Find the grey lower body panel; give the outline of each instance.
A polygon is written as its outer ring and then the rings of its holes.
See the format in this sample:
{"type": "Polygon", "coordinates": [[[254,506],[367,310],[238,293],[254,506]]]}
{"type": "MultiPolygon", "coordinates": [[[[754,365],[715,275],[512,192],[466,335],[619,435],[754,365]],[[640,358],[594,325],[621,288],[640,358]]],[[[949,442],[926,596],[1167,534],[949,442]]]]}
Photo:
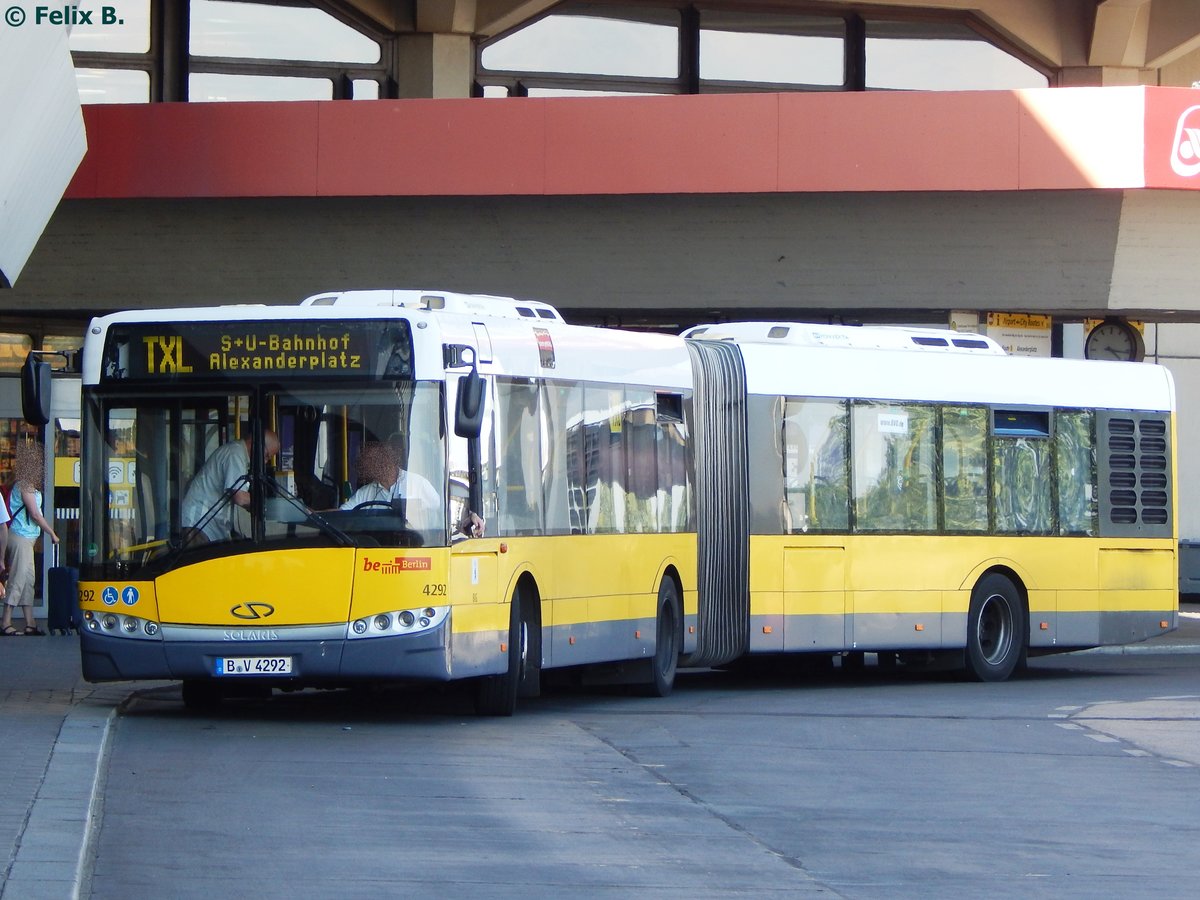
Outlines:
{"type": "Polygon", "coordinates": [[[277,685],[331,684],[340,681],[447,681],[459,674],[450,672],[449,633],[448,623],[418,635],[355,639],[244,641],[133,640],[84,632],[81,636],[83,676],[89,681],[165,679],[211,679],[226,681],[255,681],[277,685]],[[291,675],[267,676],[216,676],[218,659],[230,657],[292,657],[291,675]]]}
{"type": "Polygon", "coordinates": [[[645,618],[587,623],[582,623],[554,626],[543,631],[543,668],[560,668],[654,657],[656,640],[656,619],[645,618]]]}
{"type": "MultiPolygon", "coordinates": [[[[777,615],[755,616],[751,619],[750,653],[868,651],[877,650],[942,649],[947,645],[943,638],[947,619],[960,619],[962,623],[957,633],[965,636],[965,616],[898,613],[842,616],[838,615],[777,615]]],[[[962,646],[962,639],[951,646],[962,646]]]]}
{"type": "MultiPolygon", "coordinates": [[[[961,649],[966,645],[967,613],[899,614],[755,616],[751,619],[750,653],[871,651],[878,650],[961,649]]],[[[1034,613],[1030,615],[1029,648],[1035,650],[1069,650],[1136,643],[1168,632],[1178,627],[1178,612],[1173,610],[1034,613]]]]}
{"type": "Polygon", "coordinates": [[[1055,649],[1077,649],[1135,643],[1166,633],[1178,627],[1178,610],[1139,610],[1134,611],[1078,612],[1061,612],[1057,614],[1055,649]],[[1162,627],[1163,622],[1167,622],[1167,628],[1162,627]]]}

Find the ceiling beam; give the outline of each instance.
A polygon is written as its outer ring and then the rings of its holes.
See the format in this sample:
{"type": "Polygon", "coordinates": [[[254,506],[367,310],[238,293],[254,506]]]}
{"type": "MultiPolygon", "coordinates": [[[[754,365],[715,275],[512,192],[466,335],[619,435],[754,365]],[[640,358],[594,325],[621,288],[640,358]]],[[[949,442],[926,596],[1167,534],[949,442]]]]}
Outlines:
{"type": "Polygon", "coordinates": [[[1135,67],[1144,67],[1152,4],[1152,0],[1106,0],[1097,5],[1088,62],[1089,66],[1135,67]]]}
{"type": "Polygon", "coordinates": [[[1200,4],[1192,0],[1152,0],[1145,65],[1149,67],[1158,68],[1200,48],[1200,4]]]}

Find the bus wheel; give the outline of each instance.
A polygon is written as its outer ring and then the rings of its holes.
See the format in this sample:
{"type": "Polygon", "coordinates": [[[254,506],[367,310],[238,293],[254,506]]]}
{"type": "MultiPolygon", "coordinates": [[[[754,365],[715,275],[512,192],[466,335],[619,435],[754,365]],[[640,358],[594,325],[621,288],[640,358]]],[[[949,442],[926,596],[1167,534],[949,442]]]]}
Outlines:
{"type": "Polygon", "coordinates": [[[219,706],[222,698],[222,694],[220,688],[210,680],[184,680],[182,684],[182,699],[185,707],[190,710],[213,710],[219,706]]]}
{"type": "Polygon", "coordinates": [[[680,627],[681,619],[678,589],[674,580],[666,576],[661,584],[658,592],[655,654],[651,662],[650,678],[643,684],[641,693],[646,696],[665,697],[672,692],[680,649],[680,627]]]}
{"type": "Polygon", "coordinates": [[[981,578],[972,592],[968,616],[965,659],[968,674],[975,679],[986,683],[1007,680],[1025,653],[1025,617],[1019,592],[1008,577],[993,573],[981,578]]]}
{"type": "Polygon", "coordinates": [[[530,652],[530,611],[526,609],[522,591],[519,587],[514,593],[510,606],[510,625],[507,645],[508,667],[503,674],[479,678],[475,702],[476,711],[481,715],[492,716],[512,716],[515,712],[518,695],[531,689],[522,687],[530,678],[529,666],[530,652]]]}

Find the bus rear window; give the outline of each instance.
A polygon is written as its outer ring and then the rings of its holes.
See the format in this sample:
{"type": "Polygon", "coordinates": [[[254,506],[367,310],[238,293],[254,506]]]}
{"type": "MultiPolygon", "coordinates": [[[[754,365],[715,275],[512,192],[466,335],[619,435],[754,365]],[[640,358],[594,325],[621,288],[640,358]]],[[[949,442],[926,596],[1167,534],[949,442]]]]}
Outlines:
{"type": "Polygon", "coordinates": [[[993,424],[993,433],[1000,436],[1035,437],[1048,438],[1050,434],[1049,412],[1032,410],[1005,410],[997,409],[994,413],[993,424]]]}

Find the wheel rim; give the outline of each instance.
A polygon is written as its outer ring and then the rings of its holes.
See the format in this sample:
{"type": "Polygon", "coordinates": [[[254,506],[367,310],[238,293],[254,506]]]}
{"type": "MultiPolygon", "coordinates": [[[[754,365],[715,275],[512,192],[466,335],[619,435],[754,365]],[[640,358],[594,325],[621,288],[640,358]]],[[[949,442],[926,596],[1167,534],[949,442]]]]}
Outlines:
{"type": "Polygon", "coordinates": [[[518,680],[523,680],[526,674],[526,670],[528,651],[528,635],[529,633],[528,624],[523,618],[520,622],[518,632],[518,663],[517,672],[518,680]]]}
{"type": "Polygon", "coordinates": [[[1010,605],[1004,597],[998,594],[991,594],[982,604],[978,619],[976,631],[977,644],[985,661],[990,665],[996,665],[1002,662],[1009,653],[1013,637],[1013,625],[1010,605]]]}

